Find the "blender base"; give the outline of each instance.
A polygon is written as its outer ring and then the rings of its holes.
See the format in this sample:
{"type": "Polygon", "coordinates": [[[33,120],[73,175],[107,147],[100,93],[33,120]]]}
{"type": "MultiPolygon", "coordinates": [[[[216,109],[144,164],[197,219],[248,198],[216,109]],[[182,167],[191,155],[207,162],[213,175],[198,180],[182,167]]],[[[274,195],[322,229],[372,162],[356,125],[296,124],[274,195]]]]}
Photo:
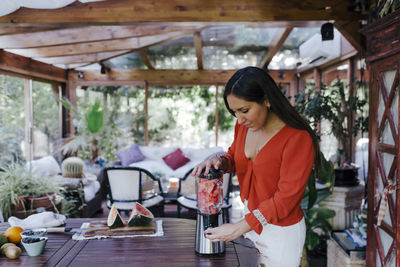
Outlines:
{"type": "Polygon", "coordinates": [[[204,231],[208,228],[212,228],[217,227],[223,224],[223,219],[222,212],[217,213],[219,214],[208,215],[197,212],[196,228],[195,245],[195,253],[203,256],[208,255],[224,254],[225,250],[225,242],[223,241],[213,242],[204,236],[204,231]]]}

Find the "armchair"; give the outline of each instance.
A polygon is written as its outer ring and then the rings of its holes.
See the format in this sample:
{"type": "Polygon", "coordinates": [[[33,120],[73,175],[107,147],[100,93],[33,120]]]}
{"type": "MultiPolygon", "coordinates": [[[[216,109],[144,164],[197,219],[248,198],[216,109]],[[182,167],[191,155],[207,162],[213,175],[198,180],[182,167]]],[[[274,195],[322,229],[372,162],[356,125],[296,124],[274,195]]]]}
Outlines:
{"type": "Polygon", "coordinates": [[[119,211],[123,211],[127,214],[131,211],[135,204],[136,201],[153,211],[156,208],[161,208],[161,216],[164,216],[164,198],[162,194],[161,182],[145,169],[137,167],[120,167],[109,167],[104,169],[106,191],[108,199],[106,204],[110,208],[114,203],[119,211]],[[145,190],[144,186],[148,186],[147,190],[145,190]],[[154,183],[158,186],[153,187],[154,183]]]}

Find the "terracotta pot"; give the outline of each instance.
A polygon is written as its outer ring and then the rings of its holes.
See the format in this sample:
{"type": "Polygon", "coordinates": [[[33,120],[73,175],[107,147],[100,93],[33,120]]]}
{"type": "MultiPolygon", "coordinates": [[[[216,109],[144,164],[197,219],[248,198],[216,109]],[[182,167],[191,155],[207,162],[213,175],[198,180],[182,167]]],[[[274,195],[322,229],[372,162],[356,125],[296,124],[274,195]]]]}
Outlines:
{"type": "MultiPolygon", "coordinates": [[[[34,210],[30,210],[14,211],[13,210],[12,215],[18,218],[23,219],[24,219],[29,216],[33,214],[34,214],[38,213],[36,209],[32,209],[34,210]]],[[[45,210],[48,211],[55,211],[53,205],[47,207],[45,207],[45,210]]],[[[60,203],[58,206],[57,204],[57,209],[60,209],[61,207],[60,203]]]]}
{"type": "Polygon", "coordinates": [[[22,195],[24,196],[19,196],[19,200],[16,206],[14,206],[14,210],[17,211],[25,211],[27,208],[27,204],[28,204],[27,200],[29,196],[30,195],[22,195]]]}
{"type": "Polygon", "coordinates": [[[32,210],[37,208],[42,207],[46,208],[52,206],[55,201],[55,193],[49,193],[48,195],[40,197],[28,197],[28,202],[30,205],[30,209],[32,209],[32,210]]]}

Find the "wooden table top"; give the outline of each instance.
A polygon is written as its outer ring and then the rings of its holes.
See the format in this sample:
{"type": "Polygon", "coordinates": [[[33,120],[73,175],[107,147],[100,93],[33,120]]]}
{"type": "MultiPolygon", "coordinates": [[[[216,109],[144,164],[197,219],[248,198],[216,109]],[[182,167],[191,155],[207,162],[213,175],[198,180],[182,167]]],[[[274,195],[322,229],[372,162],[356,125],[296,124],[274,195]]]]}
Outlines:
{"type": "MultiPolygon", "coordinates": [[[[35,257],[28,256],[24,248],[19,259],[9,260],[4,256],[0,256],[0,266],[99,266],[149,266],[153,267],[195,266],[257,266],[258,251],[253,246],[250,241],[241,237],[234,241],[226,243],[226,252],[219,256],[199,256],[194,252],[195,236],[195,220],[172,218],[156,218],[163,220],[164,237],[156,237],[115,238],[75,241],[71,239],[72,234],[56,233],[48,233],[48,242],[42,255],[35,257]]],[[[81,219],[67,219],[66,227],[79,228],[83,222],[89,222],[97,219],[83,218],[81,219]]],[[[8,227],[8,223],[1,223],[0,230],[3,234],[8,227]]]]}

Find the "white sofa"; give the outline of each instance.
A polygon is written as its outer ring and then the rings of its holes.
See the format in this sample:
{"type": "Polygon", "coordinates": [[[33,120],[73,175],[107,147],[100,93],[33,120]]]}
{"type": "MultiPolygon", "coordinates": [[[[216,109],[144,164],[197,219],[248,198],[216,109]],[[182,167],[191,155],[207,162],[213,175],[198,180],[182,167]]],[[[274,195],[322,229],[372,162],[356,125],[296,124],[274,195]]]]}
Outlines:
{"type": "Polygon", "coordinates": [[[190,160],[189,162],[175,170],[171,168],[164,162],[163,157],[175,151],[179,147],[166,147],[144,146],[139,146],[139,148],[145,157],[145,159],[141,161],[130,164],[130,166],[143,168],[149,171],[153,174],[159,173],[168,177],[172,177],[183,178],[186,173],[191,169],[208,157],[212,155],[223,151],[224,150],[220,147],[202,148],[198,149],[192,148],[180,148],[182,151],[190,160]]]}

